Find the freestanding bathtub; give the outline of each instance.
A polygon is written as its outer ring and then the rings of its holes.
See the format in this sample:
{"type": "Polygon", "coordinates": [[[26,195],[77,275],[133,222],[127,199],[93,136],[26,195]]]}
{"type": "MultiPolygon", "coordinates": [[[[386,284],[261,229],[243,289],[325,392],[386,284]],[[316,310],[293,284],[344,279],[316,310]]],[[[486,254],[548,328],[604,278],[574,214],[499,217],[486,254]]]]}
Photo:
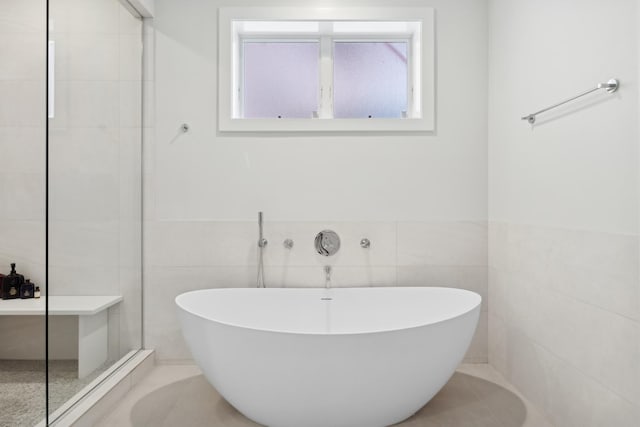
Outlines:
{"type": "Polygon", "coordinates": [[[228,402],[251,420],[270,427],[365,427],[388,426],[408,418],[428,402],[447,382],[463,358],[473,336],[479,318],[481,298],[478,294],[460,289],[427,287],[370,287],[324,289],[256,288],[199,290],[182,294],[176,298],[183,334],[195,360],[207,379],[228,402]]]}

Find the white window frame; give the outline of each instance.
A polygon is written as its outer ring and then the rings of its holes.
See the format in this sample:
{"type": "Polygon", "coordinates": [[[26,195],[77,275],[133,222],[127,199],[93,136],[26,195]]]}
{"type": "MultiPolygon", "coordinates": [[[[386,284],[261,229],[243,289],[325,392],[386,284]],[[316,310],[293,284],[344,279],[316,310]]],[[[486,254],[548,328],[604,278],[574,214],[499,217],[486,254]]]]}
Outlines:
{"type": "MultiPolygon", "coordinates": [[[[221,8],[219,12],[218,115],[218,124],[220,132],[270,132],[375,131],[433,131],[435,127],[435,76],[434,9],[426,7],[391,8],[385,7],[350,8],[331,7],[320,8],[241,7],[235,8],[221,8]],[[321,59],[328,53],[332,57],[333,42],[348,41],[388,41],[392,38],[407,39],[406,35],[380,34],[365,36],[361,34],[341,34],[328,37],[316,34],[316,39],[320,39],[321,67],[320,75],[322,79],[318,118],[241,118],[238,98],[240,50],[241,37],[234,30],[234,21],[311,21],[318,22],[327,21],[385,21],[422,22],[419,40],[413,39],[408,47],[419,51],[410,53],[408,100],[410,109],[418,113],[410,113],[408,118],[332,118],[326,105],[332,105],[331,92],[333,84],[333,62],[321,59]]],[[[285,41],[289,38],[271,34],[264,39],[285,41]]],[[[300,34],[292,35],[291,40],[300,39],[300,34]]],[[[249,37],[255,40],[257,35],[249,37]]]]}

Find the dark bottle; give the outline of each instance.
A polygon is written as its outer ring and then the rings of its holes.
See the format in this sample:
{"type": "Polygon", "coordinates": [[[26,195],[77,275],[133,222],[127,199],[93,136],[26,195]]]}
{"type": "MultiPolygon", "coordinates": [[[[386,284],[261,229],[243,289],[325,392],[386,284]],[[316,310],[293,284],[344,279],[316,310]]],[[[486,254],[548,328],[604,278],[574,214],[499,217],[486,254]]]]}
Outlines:
{"type": "Polygon", "coordinates": [[[3,282],[5,277],[6,276],[0,273],[0,298],[2,297],[3,293],[3,282]]]}
{"type": "Polygon", "coordinates": [[[20,292],[20,298],[23,299],[27,299],[34,298],[34,284],[28,279],[27,278],[26,282],[21,285],[20,292]]]}
{"type": "Polygon", "coordinates": [[[20,297],[20,291],[21,287],[24,282],[24,276],[16,273],[15,267],[16,263],[11,263],[11,273],[4,278],[3,280],[2,295],[2,299],[15,299],[20,297]]]}

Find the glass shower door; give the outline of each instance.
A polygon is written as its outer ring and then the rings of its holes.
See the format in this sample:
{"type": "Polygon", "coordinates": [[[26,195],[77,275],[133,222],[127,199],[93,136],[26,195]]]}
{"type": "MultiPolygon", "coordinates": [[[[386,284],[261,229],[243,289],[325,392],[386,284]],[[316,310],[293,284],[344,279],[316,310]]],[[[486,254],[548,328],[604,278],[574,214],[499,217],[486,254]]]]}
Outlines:
{"type": "Polygon", "coordinates": [[[141,265],[142,89],[142,22],[127,2],[116,0],[49,0],[49,97],[52,102],[49,110],[48,241],[49,310],[48,315],[49,421],[53,422],[75,402],[141,348],[142,300],[141,265]]]}

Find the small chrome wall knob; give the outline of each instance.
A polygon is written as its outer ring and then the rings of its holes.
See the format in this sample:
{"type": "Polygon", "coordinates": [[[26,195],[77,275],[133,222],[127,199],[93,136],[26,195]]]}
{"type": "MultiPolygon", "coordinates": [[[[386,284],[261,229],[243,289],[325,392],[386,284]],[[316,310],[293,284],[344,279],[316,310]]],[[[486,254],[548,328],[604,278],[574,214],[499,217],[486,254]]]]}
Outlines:
{"type": "Polygon", "coordinates": [[[360,244],[361,248],[366,249],[370,248],[371,243],[369,239],[367,238],[363,238],[360,240],[360,244]]]}
{"type": "Polygon", "coordinates": [[[315,248],[317,252],[321,255],[325,256],[329,256],[333,255],[339,251],[340,247],[340,239],[337,233],[331,230],[323,230],[316,235],[315,242],[315,248]]]}
{"type": "Polygon", "coordinates": [[[287,249],[292,249],[294,245],[294,243],[292,239],[286,239],[285,241],[284,239],[283,246],[287,249]]]}

